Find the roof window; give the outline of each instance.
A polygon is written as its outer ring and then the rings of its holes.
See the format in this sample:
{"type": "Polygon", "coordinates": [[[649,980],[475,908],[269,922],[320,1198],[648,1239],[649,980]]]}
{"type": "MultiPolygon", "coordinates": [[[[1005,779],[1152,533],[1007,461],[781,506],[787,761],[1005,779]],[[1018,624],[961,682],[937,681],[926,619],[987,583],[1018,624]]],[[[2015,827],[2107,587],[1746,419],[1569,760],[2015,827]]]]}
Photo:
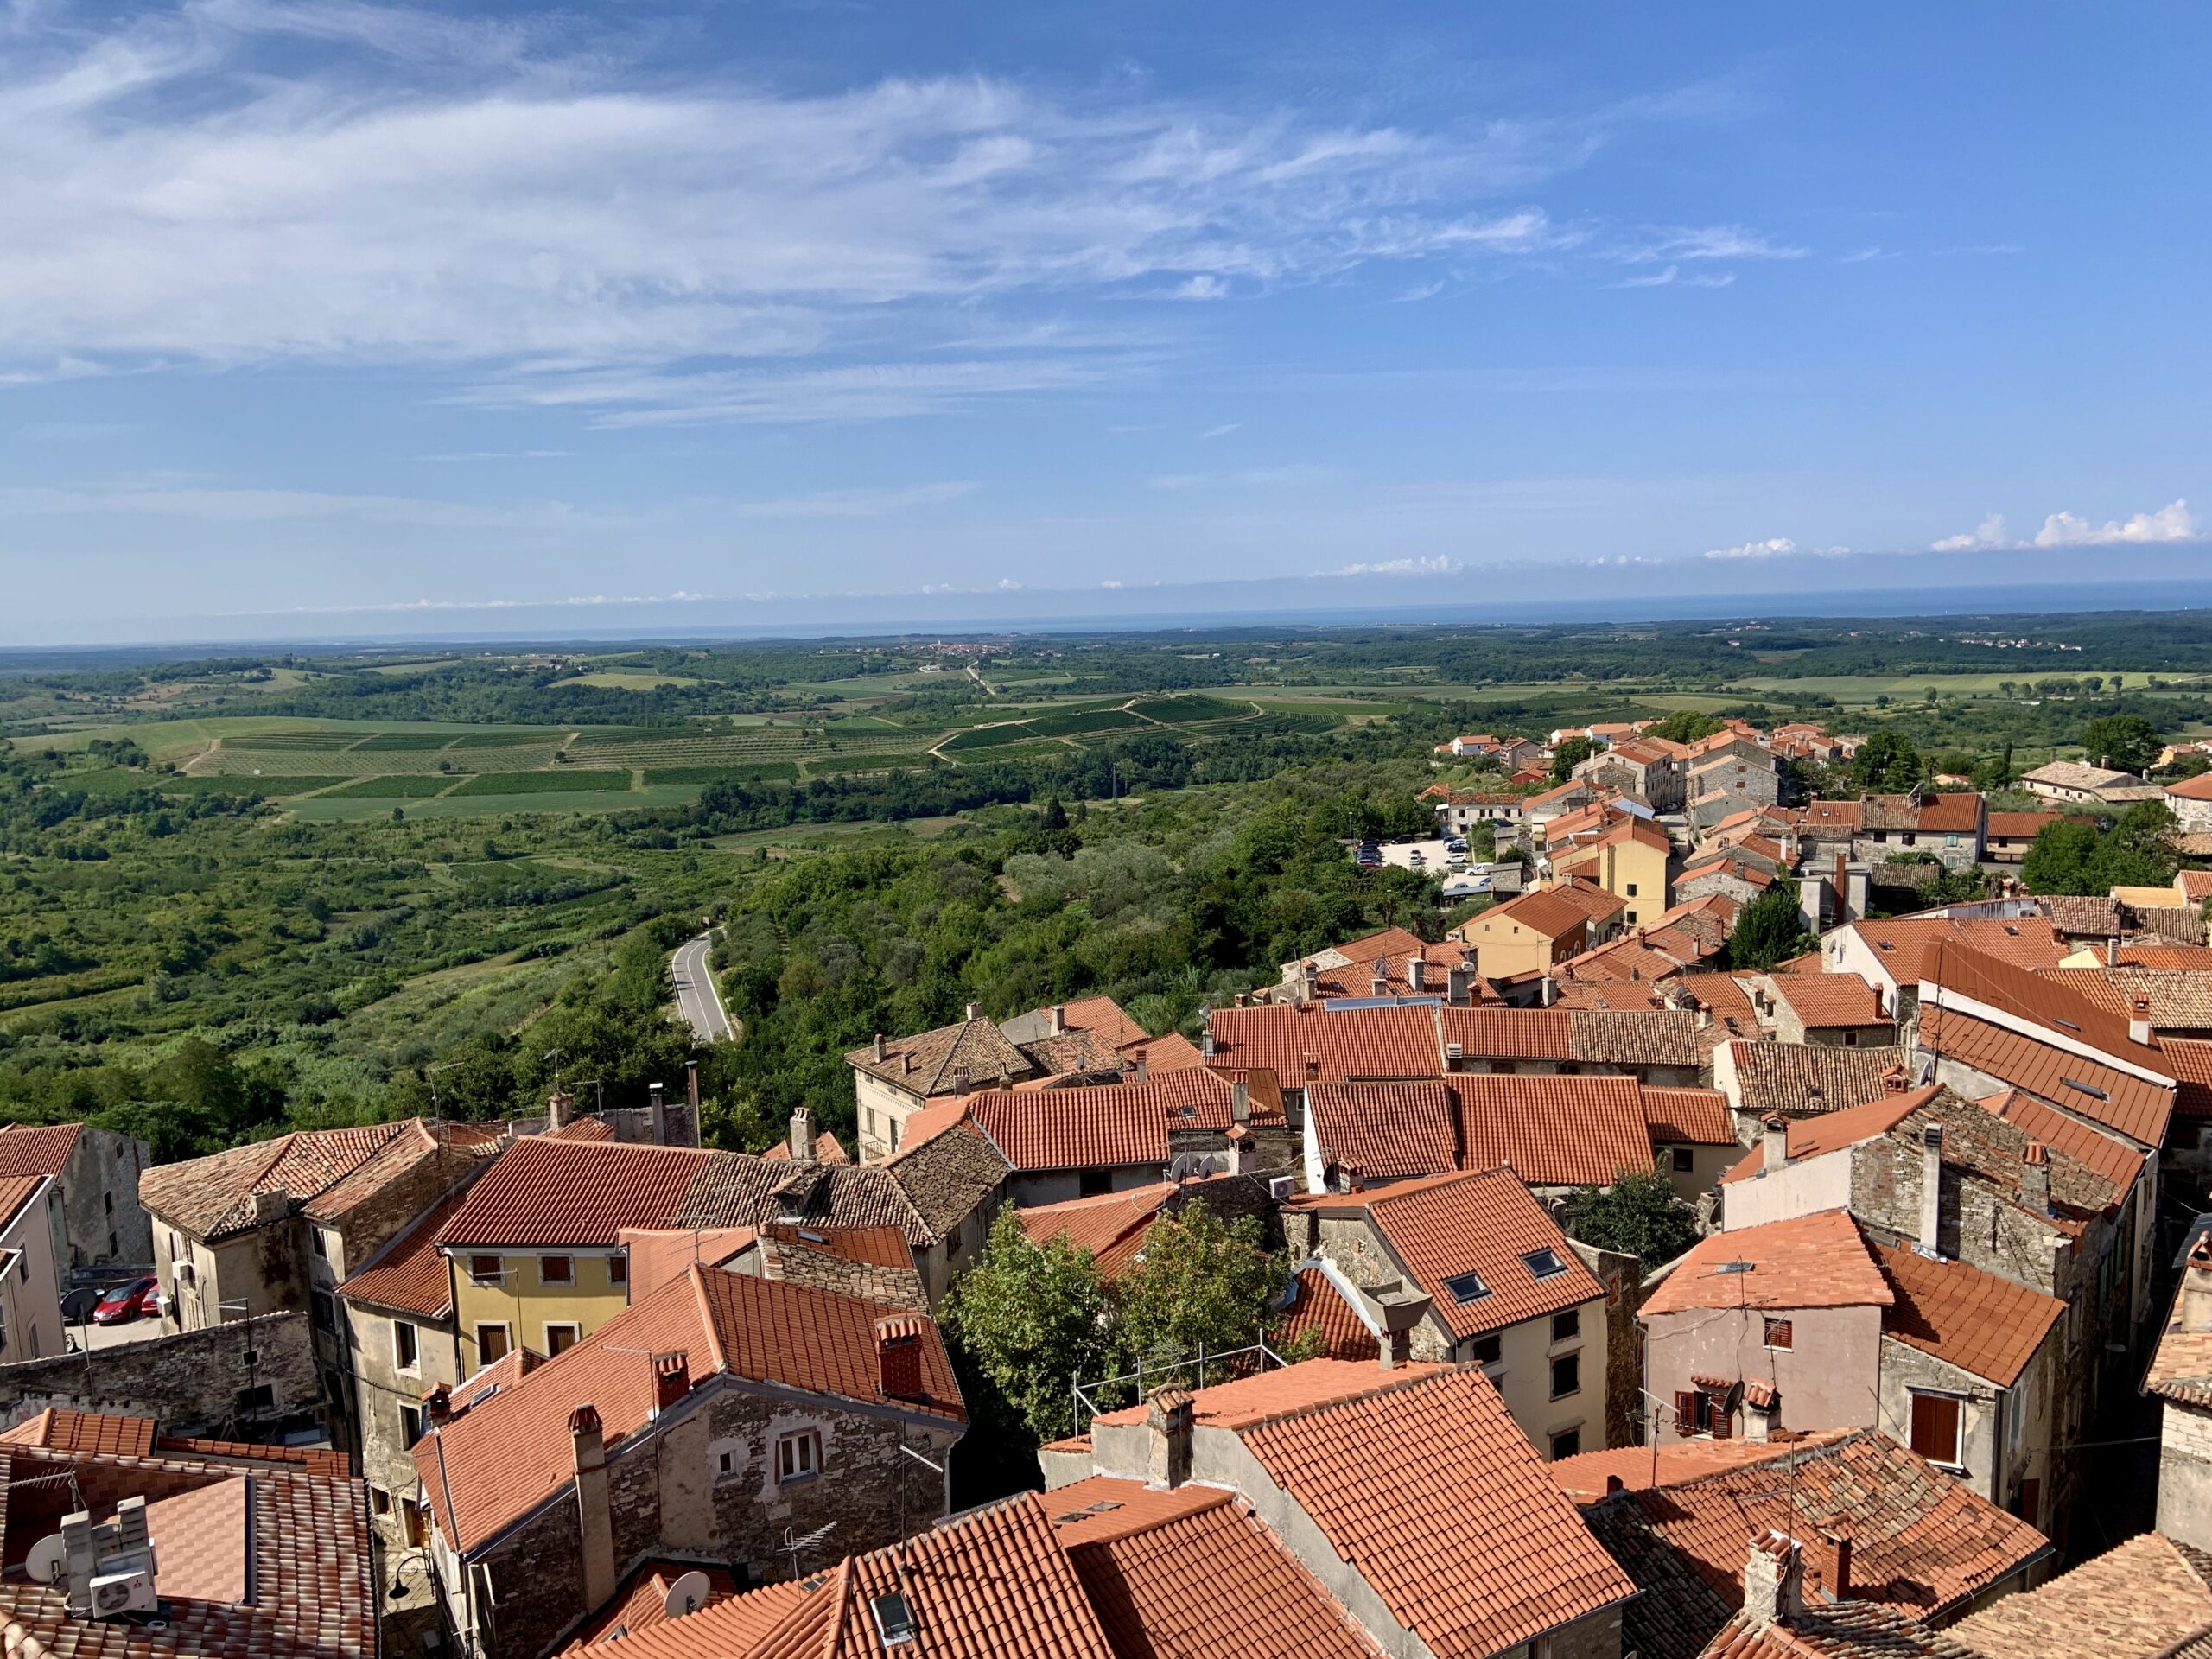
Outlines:
{"type": "Polygon", "coordinates": [[[2071,1031],[2078,1033],[2081,1029],[2080,1026],[2075,1021],[2054,1015],[2052,1019],[2052,1023],[2071,1031]]]}
{"type": "Polygon", "coordinates": [[[1566,1265],[1554,1249],[1547,1248],[1523,1254],[1521,1258],[1536,1281],[1541,1281],[1560,1275],[1567,1271],[1566,1265]]]}
{"type": "Polygon", "coordinates": [[[2074,1090],[2098,1101],[2106,1101],[2110,1098],[2106,1091],[2072,1078],[2061,1078],[2062,1085],[2074,1090]]]}
{"type": "Polygon", "coordinates": [[[886,1649],[906,1645],[915,1641],[918,1633],[918,1626],[912,1611],[904,1594],[894,1592],[871,1599],[870,1607],[878,1630],[880,1646],[886,1649]]]}
{"type": "Polygon", "coordinates": [[[1465,1306],[1486,1297],[1490,1293],[1489,1288],[1478,1274],[1470,1272],[1449,1277],[1445,1281],[1445,1287],[1458,1305],[1465,1306]]]}

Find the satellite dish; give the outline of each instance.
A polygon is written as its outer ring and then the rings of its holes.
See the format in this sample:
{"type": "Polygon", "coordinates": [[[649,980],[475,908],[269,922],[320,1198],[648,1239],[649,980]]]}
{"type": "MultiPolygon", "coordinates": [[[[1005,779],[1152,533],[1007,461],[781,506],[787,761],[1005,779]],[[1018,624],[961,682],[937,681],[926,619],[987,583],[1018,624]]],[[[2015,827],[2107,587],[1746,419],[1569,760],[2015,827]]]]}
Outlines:
{"type": "Polygon", "coordinates": [[[63,1535],[57,1533],[42,1537],[31,1548],[24,1564],[26,1574],[35,1581],[51,1584],[60,1581],[66,1569],[66,1547],[63,1535]]]}
{"type": "Polygon", "coordinates": [[[1171,1162],[1168,1173],[1170,1179],[1178,1183],[1206,1179],[1213,1173],[1213,1160],[1209,1154],[1198,1153],[1184,1153],[1175,1156],[1171,1162]]]}
{"type": "Polygon", "coordinates": [[[669,1618],[678,1618],[696,1611],[707,1604],[710,1592],[709,1580],[703,1572],[693,1569],[683,1573],[669,1587],[664,1602],[664,1611],[669,1618]]]}

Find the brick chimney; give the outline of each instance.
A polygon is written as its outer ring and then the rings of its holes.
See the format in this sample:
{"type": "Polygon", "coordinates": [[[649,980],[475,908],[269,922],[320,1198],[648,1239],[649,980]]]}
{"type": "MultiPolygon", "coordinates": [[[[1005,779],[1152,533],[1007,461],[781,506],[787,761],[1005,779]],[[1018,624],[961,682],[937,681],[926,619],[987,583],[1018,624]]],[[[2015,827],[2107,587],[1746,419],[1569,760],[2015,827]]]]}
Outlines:
{"type": "Polygon", "coordinates": [[[1922,1161],[1919,1238],[1916,1241],[1921,1254],[1933,1259],[1942,1258],[1941,1238],[1942,1217],[1942,1125],[1932,1122],[1926,1124],[1921,1132],[1922,1161]]]}
{"type": "Polygon", "coordinates": [[[1230,1093],[1230,1113],[1233,1124],[1242,1125],[1249,1123],[1250,1117],[1250,1102],[1249,1072],[1240,1070],[1232,1074],[1230,1093]]]}
{"type": "Polygon", "coordinates": [[[683,1350],[653,1356],[656,1415],[665,1411],[686,1396],[691,1388],[688,1368],[688,1353],[683,1350]]]}
{"type": "Polygon", "coordinates": [[[2038,1213],[2048,1216],[2050,1212],[2049,1154],[2045,1145],[2031,1140],[2024,1149],[2020,1183],[2023,1198],[2028,1207],[2038,1213]]]}
{"type": "Polygon", "coordinates": [[[1054,1036],[1066,1035],[1068,1029],[1065,1005],[1062,1004],[1052,1005],[1050,1011],[1050,1033],[1054,1036]]]}
{"type": "Polygon", "coordinates": [[[2129,1039],[2137,1045],[2149,1046],[2153,1045],[2154,1039],[2150,1014],[2150,1001],[2147,996],[2137,995],[2130,999],[2129,1039]]]}
{"type": "Polygon", "coordinates": [[[1821,1575],[1829,1595],[1834,1601],[1844,1601],[1852,1599],[1852,1570],[1853,1541],[1849,1533],[1830,1529],[1821,1533],[1821,1575]]]}
{"type": "Polygon", "coordinates": [[[877,1320],[874,1327],[880,1391],[886,1398],[919,1401],[927,1397],[923,1378],[922,1321],[914,1315],[898,1315],[877,1320]]]}
{"type": "Polygon", "coordinates": [[[1193,1400],[1190,1391],[1171,1388],[1158,1391],[1147,1400],[1146,1419],[1151,1446],[1146,1479],[1150,1485],[1174,1490],[1190,1478],[1193,1445],[1193,1400]]]}
{"type": "Polygon", "coordinates": [[[616,1585],[614,1547],[607,1468],[601,1420],[594,1404],[580,1403],[569,1414],[569,1426],[573,1442],[575,1479],[582,1557],[583,1602],[588,1608],[596,1611],[612,1599],[616,1585]]]}
{"type": "Polygon", "coordinates": [[[957,1097],[966,1096],[970,1091],[970,1078],[968,1068],[964,1065],[957,1065],[952,1069],[953,1093],[957,1097]]]}
{"type": "Polygon", "coordinates": [[[452,1414],[450,1386],[441,1381],[429,1390],[423,1397],[426,1416],[432,1427],[441,1427],[450,1420],[452,1414]]]}
{"type": "Polygon", "coordinates": [[[1744,1579],[1744,1616],[1755,1625],[1789,1622],[1803,1611],[1802,1553],[1796,1541],[1770,1529],[1751,1539],[1744,1579]]]}
{"type": "Polygon", "coordinates": [[[1881,1080],[1885,1092],[1893,1093],[1905,1092],[1910,1082],[1910,1075],[1903,1067],[1893,1065],[1884,1071],[1881,1080]]]}
{"type": "Polygon", "coordinates": [[[2185,1260],[2179,1308],[2179,1321],[2183,1331],[2191,1333],[2212,1332],[2212,1233],[2200,1235],[2185,1260]]]}
{"type": "Polygon", "coordinates": [[[815,1136],[814,1120],[810,1108],[800,1106],[792,1112],[789,1122],[789,1152],[791,1161],[797,1164],[811,1163],[814,1160],[815,1136]]]}
{"type": "Polygon", "coordinates": [[[883,1063],[887,1056],[887,1045],[883,1033],[879,1031],[874,1033],[873,1043],[873,1058],[878,1064],[883,1063]]]}
{"type": "Polygon", "coordinates": [[[1447,973],[1447,1001],[1452,1007],[1467,1007],[1471,1001],[1471,969],[1463,963],[1451,966],[1447,973]]]}

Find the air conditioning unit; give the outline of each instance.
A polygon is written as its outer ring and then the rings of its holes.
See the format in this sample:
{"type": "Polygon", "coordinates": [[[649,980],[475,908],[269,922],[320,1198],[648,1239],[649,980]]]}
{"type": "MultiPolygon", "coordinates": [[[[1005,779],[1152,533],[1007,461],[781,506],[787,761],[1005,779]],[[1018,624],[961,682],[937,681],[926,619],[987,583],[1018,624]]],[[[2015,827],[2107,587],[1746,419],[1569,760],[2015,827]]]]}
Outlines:
{"type": "Polygon", "coordinates": [[[94,1618],[109,1618],[127,1613],[158,1611],[159,1603],[152,1560],[143,1557],[117,1557],[104,1564],[105,1570],[95,1575],[90,1584],[94,1618]]]}
{"type": "Polygon", "coordinates": [[[1290,1175],[1271,1177],[1268,1181],[1268,1191],[1271,1198],[1278,1202],[1287,1200],[1294,1197],[1295,1192],[1295,1179],[1290,1175]]]}
{"type": "Polygon", "coordinates": [[[189,1262],[179,1261],[174,1263],[174,1277],[179,1284],[191,1284],[195,1282],[196,1277],[194,1265],[189,1262]]]}

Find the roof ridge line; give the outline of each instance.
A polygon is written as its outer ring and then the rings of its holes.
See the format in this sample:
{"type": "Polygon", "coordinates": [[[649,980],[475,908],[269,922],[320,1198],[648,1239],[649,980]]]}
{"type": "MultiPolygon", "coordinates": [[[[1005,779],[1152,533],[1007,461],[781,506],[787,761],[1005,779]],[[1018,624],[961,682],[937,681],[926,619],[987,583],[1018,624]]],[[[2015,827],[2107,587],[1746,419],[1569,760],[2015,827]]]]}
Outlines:
{"type": "Polygon", "coordinates": [[[725,1375],[729,1373],[728,1361],[714,1315],[714,1310],[706,1288],[704,1267],[695,1260],[686,1270],[690,1280],[704,1334],[714,1359],[715,1375],[725,1375]]]}
{"type": "Polygon", "coordinates": [[[1446,1363],[1449,1369],[1418,1376],[1398,1376],[1377,1387],[1325,1401],[1304,1403],[1236,1427],[1232,1432],[1239,1435],[1293,1421],[1343,1407],[1359,1403],[1430,1382],[1440,1382],[1478,1368],[1471,1363],[1446,1363]]]}

